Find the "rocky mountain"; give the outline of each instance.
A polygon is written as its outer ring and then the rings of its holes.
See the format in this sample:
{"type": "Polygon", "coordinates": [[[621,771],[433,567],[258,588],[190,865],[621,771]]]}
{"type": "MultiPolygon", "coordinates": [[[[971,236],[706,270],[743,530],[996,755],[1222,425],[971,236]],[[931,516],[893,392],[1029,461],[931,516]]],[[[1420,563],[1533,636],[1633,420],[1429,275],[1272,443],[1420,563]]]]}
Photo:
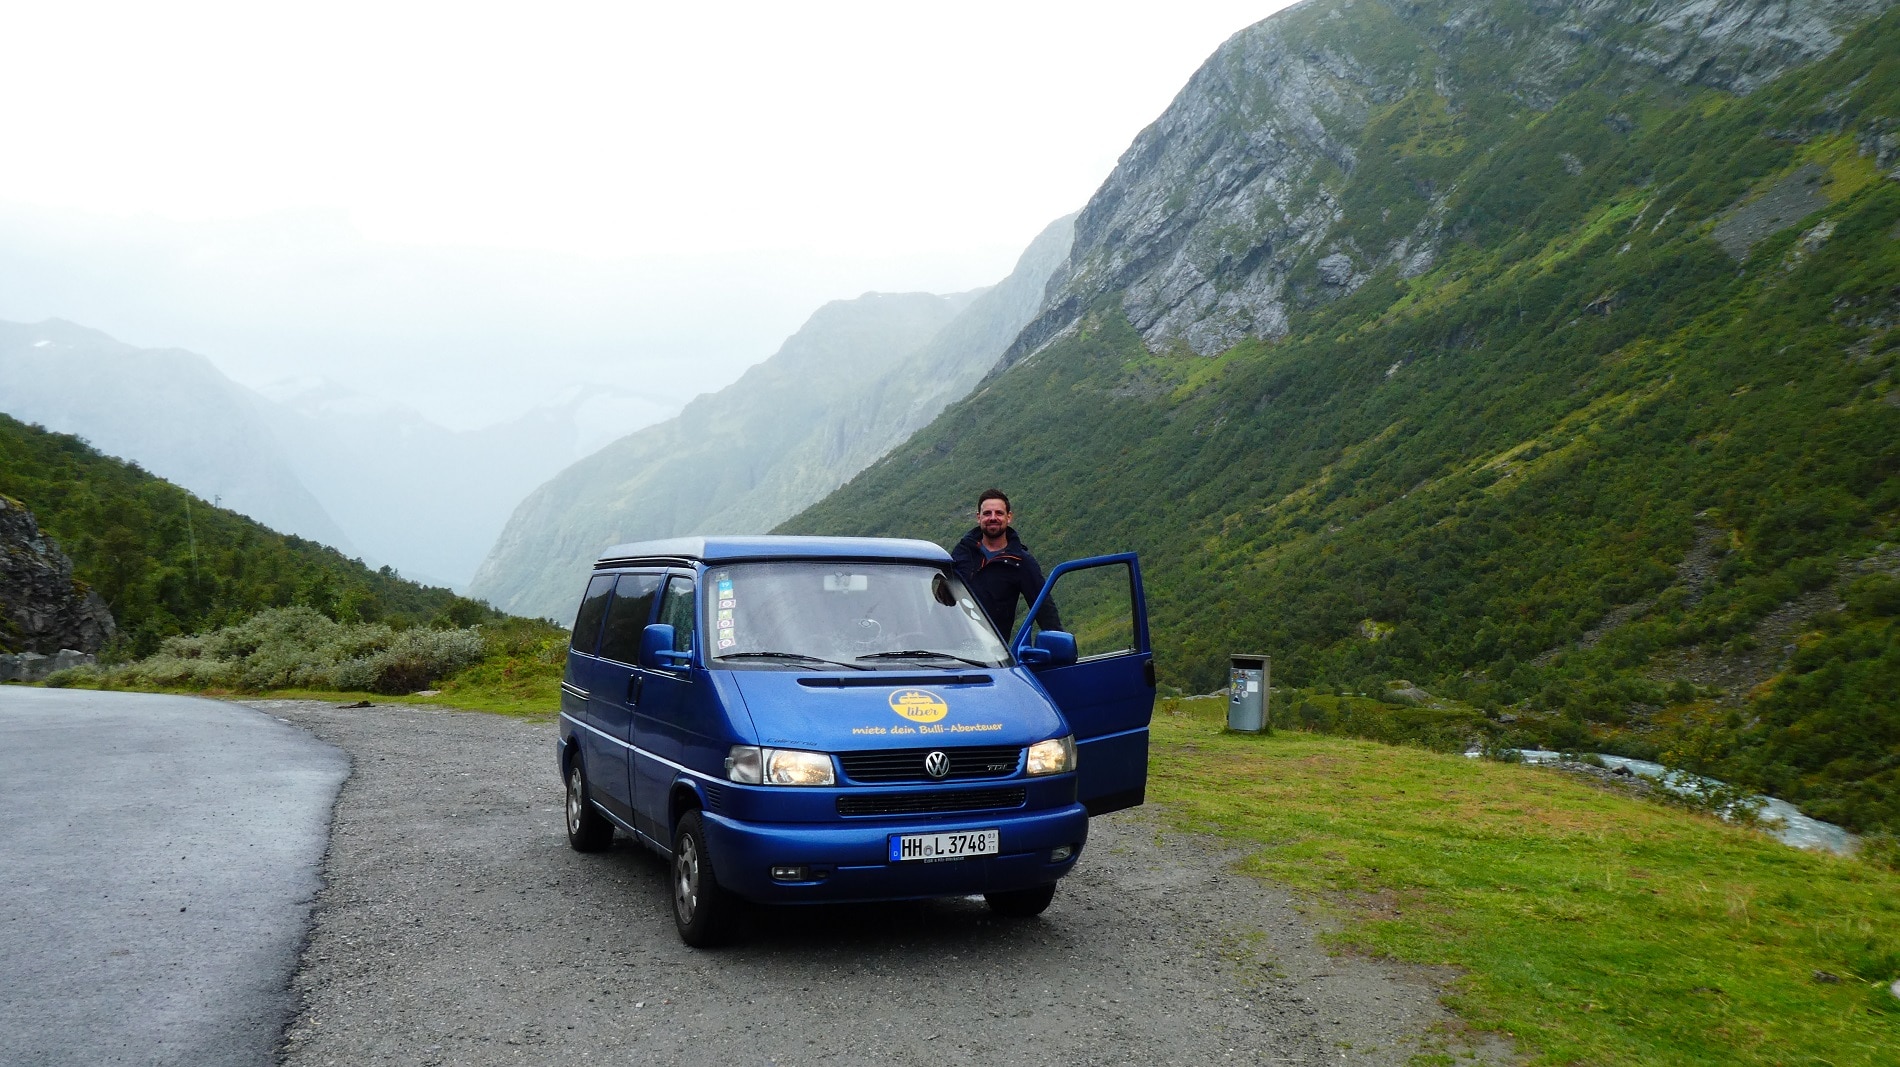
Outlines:
{"type": "Polygon", "coordinates": [[[1063,218],[1036,237],[1008,278],[988,290],[951,297],[922,294],[873,294],[824,306],[772,356],[727,388],[694,400],[675,418],[625,437],[563,471],[520,504],[478,572],[469,591],[515,614],[570,616],[587,567],[602,548],[615,543],[698,532],[761,533],[830,491],[910,435],[978,382],[1040,305],[1045,283],[1068,249],[1072,220],[1063,218]]]}
{"type": "Polygon", "coordinates": [[[1891,546],[1900,534],[1900,17],[1885,0],[1308,1],[1234,36],[1137,140],[1077,219],[1074,247],[1038,313],[982,388],[781,530],[952,538],[968,525],[968,495],[991,481],[1013,492],[1022,534],[1044,560],[1121,549],[1141,551],[1163,678],[1197,692],[1222,684],[1228,651],[1269,651],[1280,682],[1375,693],[1396,679],[1488,709],[1520,744],[1599,750],[1698,764],[1854,828],[1900,828],[1900,710],[1891,680],[1900,661],[1900,599],[1891,546]]]}
{"type": "Polygon", "coordinates": [[[203,356],[179,349],[140,349],[85,327],[55,319],[35,324],[0,323],[0,411],[63,432],[79,433],[105,452],[132,459],[158,475],[276,529],[297,534],[356,555],[356,546],[299,477],[288,451],[273,431],[271,411],[255,394],[227,378],[203,356]]]}
{"type": "Polygon", "coordinates": [[[41,531],[31,511],[18,501],[0,494],[0,653],[34,653],[49,657],[65,649],[94,654],[110,641],[116,629],[113,617],[98,593],[85,583],[74,579],[72,561],[41,531]]]}
{"type": "MultiPolygon", "coordinates": [[[[1576,92],[1619,94],[1656,87],[1747,94],[1785,71],[1833,52],[1847,30],[1888,7],[1891,0],[1707,0],[1498,3],[1485,0],[1399,4],[1357,0],[1301,4],[1236,35],[1196,73],[1166,113],[1138,136],[1078,218],[1073,253],[1053,286],[1049,305],[1010,347],[1007,366],[1076,327],[1084,312],[1102,300],[1118,304],[1151,352],[1176,348],[1211,356],[1248,337],[1283,339],[1300,309],[1350,294],[1381,270],[1399,279],[1417,278],[1437,263],[1447,239],[1447,208],[1471,185],[1473,156],[1501,146],[1474,139],[1474,133],[1556,112],[1576,92]]],[[[1575,178],[1583,158],[1572,152],[1539,162],[1575,178]]],[[[1533,200],[1535,187],[1496,193],[1533,200]]],[[[1611,126],[1636,123],[1623,114],[1611,126]]]]}

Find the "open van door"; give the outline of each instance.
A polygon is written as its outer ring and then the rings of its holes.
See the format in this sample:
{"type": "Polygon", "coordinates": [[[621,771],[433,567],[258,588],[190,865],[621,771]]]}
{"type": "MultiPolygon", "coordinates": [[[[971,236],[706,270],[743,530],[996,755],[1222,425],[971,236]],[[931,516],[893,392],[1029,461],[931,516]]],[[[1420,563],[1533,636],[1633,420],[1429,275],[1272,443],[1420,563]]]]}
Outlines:
{"type": "Polygon", "coordinates": [[[1094,816],[1138,805],[1145,799],[1149,730],[1156,690],[1143,589],[1136,555],[1125,553],[1065,562],[1052,570],[1011,646],[1018,660],[1032,671],[1074,730],[1077,747],[1078,798],[1094,816]],[[1053,600],[1068,632],[1036,633],[1034,622],[1046,602],[1053,600]]]}

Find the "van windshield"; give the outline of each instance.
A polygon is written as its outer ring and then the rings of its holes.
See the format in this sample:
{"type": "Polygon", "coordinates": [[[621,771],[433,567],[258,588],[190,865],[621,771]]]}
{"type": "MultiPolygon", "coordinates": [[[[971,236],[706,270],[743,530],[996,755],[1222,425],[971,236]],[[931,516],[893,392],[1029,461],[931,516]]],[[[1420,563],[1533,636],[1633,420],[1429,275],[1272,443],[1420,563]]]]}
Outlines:
{"type": "Polygon", "coordinates": [[[802,669],[822,668],[868,670],[930,665],[954,670],[965,666],[1006,667],[1007,651],[971,593],[955,574],[928,564],[811,561],[741,564],[709,568],[705,604],[705,650],[723,668],[802,669]]]}

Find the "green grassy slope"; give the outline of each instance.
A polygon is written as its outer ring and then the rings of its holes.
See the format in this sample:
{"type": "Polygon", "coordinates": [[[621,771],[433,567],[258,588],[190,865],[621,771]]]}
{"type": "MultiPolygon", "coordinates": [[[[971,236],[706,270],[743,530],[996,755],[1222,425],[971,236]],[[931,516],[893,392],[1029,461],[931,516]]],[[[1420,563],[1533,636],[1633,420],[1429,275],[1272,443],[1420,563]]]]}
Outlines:
{"type": "Polygon", "coordinates": [[[53,433],[0,414],[0,492],[23,502],[35,515],[40,526],[74,562],[75,577],[101,593],[120,627],[115,656],[141,656],[153,652],[165,636],[206,631],[241,620],[261,609],[302,603],[341,621],[386,621],[398,626],[440,620],[464,626],[502,616],[487,606],[402,579],[386,568],[378,572],[317,543],[277,533],[241,515],[215,507],[127,462],[100,454],[77,437],[53,433]]]}
{"type": "Polygon", "coordinates": [[[1606,72],[1546,111],[1477,105],[1446,121],[1422,87],[1369,124],[1360,168],[1334,179],[1348,215],[1383,227],[1379,210],[1425,180],[1456,190],[1442,204],[1451,240],[1431,273],[1407,281],[1388,268],[1342,301],[1309,301],[1279,344],[1248,341],[1212,359],[1146,351],[1112,300],[1092,311],[1081,330],[992,380],[883,461],[781,529],[952,538],[968,526],[975,491],[994,481],[1015,494],[1024,537],[1045,560],[1130,547],[1143,553],[1164,678],[1194,691],[1221,685],[1228,650],[1273,652],[1278,682],[1363,688],[1402,676],[1485,707],[1518,712],[1546,743],[1618,745],[1651,756],[1669,741],[1654,726],[1710,708],[1669,657],[1744,651],[1765,618],[1806,594],[1820,595],[1820,610],[1782,688],[1737,694],[1703,762],[1792,790],[1885,777],[1888,784],[1829,811],[1856,828],[1900,827],[1890,796],[1900,753],[1893,598],[1876,588],[1834,613],[1826,596],[1895,570],[1890,541],[1900,506],[1900,183],[1877,171],[1872,144],[1900,122],[1900,17],[1867,25],[1832,56],[1743,98],[1606,72]],[[1736,204],[1769,194],[1808,197],[1819,209],[1734,258],[1716,238],[1736,204]],[[1852,732],[1826,725],[1848,703],[1860,709],[1852,732]]]}
{"type": "MultiPolygon", "coordinates": [[[[1900,874],[1864,861],[1790,850],[1755,832],[1601,790],[1557,772],[1287,731],[1264,737],[1225,733],[1225,700],[1166,701],[1156,716],[1150,796],[1185,827],[1227,837],[1248,852],[1240,868],[1306,890],[1345,924],[1337,939],[1344,947],[1457,970],[1446,1002],[1475,1025],[1508,1034],[1532,1064],[1885,1064],[1900,1041],[1900,1003],[1885,988],[1900,972],[1900,874]]],[[[1449,1054],[1415,1062],[1466,1062],[1449,1054]]]]}

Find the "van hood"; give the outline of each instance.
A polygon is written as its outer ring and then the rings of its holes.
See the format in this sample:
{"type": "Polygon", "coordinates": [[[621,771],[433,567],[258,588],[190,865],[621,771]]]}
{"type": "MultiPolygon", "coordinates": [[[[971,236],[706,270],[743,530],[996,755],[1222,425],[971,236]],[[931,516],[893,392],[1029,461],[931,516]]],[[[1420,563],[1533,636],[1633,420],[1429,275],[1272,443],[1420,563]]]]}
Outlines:
{"type": "Polygon", "coordinates": [[[769,670],[729,672],[728,677],[739,688],[758,734],[758,744],[835,752],[936,745],[1027,745],[1069,731],[1044,691],[1020,668],[946,673],[877,672],[841,675],[769,670]]]}

